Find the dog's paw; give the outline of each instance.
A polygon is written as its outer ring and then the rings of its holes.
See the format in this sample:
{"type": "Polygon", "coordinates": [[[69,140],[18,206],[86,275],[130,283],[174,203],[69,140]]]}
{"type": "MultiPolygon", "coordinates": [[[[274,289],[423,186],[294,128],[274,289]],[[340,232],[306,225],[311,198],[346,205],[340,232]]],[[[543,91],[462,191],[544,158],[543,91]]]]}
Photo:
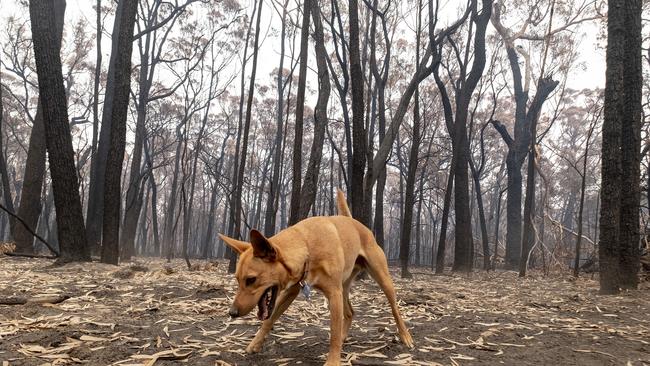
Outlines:
{"type": "Polygon", "coordinates": [[[249,354],[257,353],[261,351],[262,347],[262,344],[258,343],[252,343],[247,346],[246,351],[249,354]]]}
{"type": "Polygon", "coordinates": [[[404,344],[409,348],[414,348],[414,342],[412,336],[408,332],[404,334],[400,334],[400,337],[403,344],[404,344]]]}

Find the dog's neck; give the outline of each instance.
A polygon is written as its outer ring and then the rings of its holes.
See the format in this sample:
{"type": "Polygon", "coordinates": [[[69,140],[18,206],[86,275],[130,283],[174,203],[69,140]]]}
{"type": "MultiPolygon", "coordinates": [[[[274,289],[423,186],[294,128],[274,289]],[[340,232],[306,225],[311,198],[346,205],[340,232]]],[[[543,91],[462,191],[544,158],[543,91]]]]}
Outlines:
{"type": "Polygon", "coordinates": [[[296,283],[303,282],[306,278],[308,273],[309,265],[309,260],[307,256],[303,265],[300,269],[298,273],[295,268],[291,268],[285,261],[280,261],[281,265],[282,264],[289,274],[291,279],[290,282],[290,286],[296,283]]]}
{"type": "Polygon", "coordinates": [[[280,261],[289,275],[289,281],[288,285],[291,286],[305,279],[307,275],[309,267],[309,253],[308,244],[306,239],[299,230],[292,226],[280,232],[268,240],[273,242],[279,250],[281,259],[280,261]]]}

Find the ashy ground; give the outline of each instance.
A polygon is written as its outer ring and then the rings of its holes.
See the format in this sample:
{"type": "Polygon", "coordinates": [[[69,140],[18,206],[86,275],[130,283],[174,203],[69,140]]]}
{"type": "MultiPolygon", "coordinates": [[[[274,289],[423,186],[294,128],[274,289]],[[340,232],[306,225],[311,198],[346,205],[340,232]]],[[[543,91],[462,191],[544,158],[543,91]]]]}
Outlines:
{"type": "MultiPolygon", "coordinates": [[[[324,298],[316,293],[309,302],[301,295],[276,325],[260,354],[248,355],[243,351],[260,324],[252,315],[232,321],[227,315],[235,287],[234,278],[226,273],[226,262],[196,262],[190,272],[180,260],[168,264],[160,260],[142,259],[117,267],[95,263],[53,267],[49,260],[0,257],[0,300],[48,295],[62,295],[70,298],[57,304],[0,305],[0,365],[177,365],[318,365],[323,363],[328,347],[328,310],[324,298]]],[[[596,280],[584,277],[575,282],[567,275],[545,277],[535,273],[524,279],[517,278],[515,273],[499,272],[436,276],[426,269],[415,269],[415,280],[402,280],[393,272],[401,308],[416,342],[416,348],[411,350],[399,343],[387,302],[372,280],[358,281],[352,291],[352,301],[356,316],[343,352],[344,364],[361,365],[650,365],[650,283],[644,282],[640,290],[623,293],[619,296],[598,296],[596,280]]]]}

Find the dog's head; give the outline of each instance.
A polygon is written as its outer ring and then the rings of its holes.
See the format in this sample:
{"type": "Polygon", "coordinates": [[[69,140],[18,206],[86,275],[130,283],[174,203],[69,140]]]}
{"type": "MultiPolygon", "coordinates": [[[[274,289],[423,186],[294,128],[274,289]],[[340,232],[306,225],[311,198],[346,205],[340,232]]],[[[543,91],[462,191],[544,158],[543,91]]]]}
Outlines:
{"type": "Polygon", "coordinates": [[[290,279],[290,275],[286,267],[282,262],[282,255],[279,249],[269,240],[256,230],[252,230],[250,234],[250,243],[237,240],[220,234],[221,239],[239,255],[236,271],[236,278],[238,282],[238,290],[229,313],[233,318],[246,315],[258,304],[258,319],[265,320],[270,317],[274,309],[277,296],[280,291],[285,288],[290,279]]]}

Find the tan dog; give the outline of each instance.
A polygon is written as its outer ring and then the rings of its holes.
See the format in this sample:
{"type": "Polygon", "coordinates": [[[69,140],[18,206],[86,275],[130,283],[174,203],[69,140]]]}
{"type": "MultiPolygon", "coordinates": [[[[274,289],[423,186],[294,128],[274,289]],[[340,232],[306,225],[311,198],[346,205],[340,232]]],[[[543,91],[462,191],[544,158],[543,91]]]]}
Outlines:
{"type": "Polygon", "coordinates": [[[275,322],[299,294],[303,285],[309,284],[323,293],[329,302],[331,331],[330,344],[326,365],[339,365],[342,344],[348,333],[354,313],[349,298],[349,289],[356,275],[363,269],[367,270],[381,288],[388,299],[402,342],[409,347],[413,347],[413,340],[400,314],[396,301],[396,293],[388,270],[387,261],[382,250],[377,244],[371,231],[358,221],[352,218],[343,193],[339,190],[337,196],[337,205],[340,216],[308,218],[284,230],[270,238],[265,238],[259,231],[251,230],[249,243],[220,235],[221,239],[240,255],[237,265],[236,274],[239,287],[229,314],[234,317],[247,315],[257,304],[259,320],[263,320],[262,326],[245,351],[252,353],[260,351],[265,338],[275,322]]]}

